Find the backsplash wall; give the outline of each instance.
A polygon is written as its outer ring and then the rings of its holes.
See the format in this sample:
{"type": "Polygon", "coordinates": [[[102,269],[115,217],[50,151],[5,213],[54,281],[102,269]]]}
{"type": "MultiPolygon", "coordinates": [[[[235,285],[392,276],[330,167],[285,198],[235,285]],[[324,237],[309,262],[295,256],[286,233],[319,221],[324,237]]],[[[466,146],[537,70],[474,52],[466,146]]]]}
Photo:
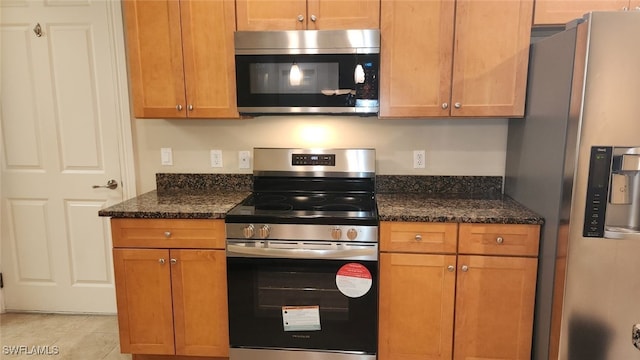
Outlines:
{"type": "Polygon", "coordinates": [[[507,129],[508,120],[504,119],[410,119],[378,119],[374,117],[306,116],[268,116],[238,120],[183,120],[133,119],[134,143],[136,161],[138,194],[155,189],[155,173],[251,173],[252,169],[238,169],[238,151],[251,150],[255,147],[368,147],[376,149],[377,173],[383,175],[453,175],[476,176],[504,176],[507,129]],[[426,167],[422,169],[413,169],[413,150],[426,150],[426,167]],[[210,164],[210,149],[219,149],[223,151],[223,168],[213,168],[210,164]],[[160,150],[165,146],[173,149],[173,166],[161,166],[160,150]]]}

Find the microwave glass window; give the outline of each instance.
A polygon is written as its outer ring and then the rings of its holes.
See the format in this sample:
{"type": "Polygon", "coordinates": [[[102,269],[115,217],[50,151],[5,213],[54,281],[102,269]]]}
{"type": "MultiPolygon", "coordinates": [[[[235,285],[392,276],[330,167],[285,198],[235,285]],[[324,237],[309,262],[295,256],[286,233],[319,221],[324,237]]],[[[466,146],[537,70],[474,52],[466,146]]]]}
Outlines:
{"type": "Polygon", "coordinates": [[[295,112],[299,109],[317,108],[319,112],[340,112],[340,109],[351,108],[355,112],[375,114],[378,108],[378,84],[379,54],[307,54],[305,55],[236,55],[236,69],[237,103],[240,112],[259,113],[295,112]]]}
{"type": "Polygon", "coordinates": [[[318,94],[325,90],[334,90],[338,88],[339,63],[301,63],[297,64],[300,70],[301,78],[299,85],[293,85],[289,78],[293,63],[253,63],[249,65],[250,77],[250,89],[252,94],[290,94],[294,93],[313,94],[318,94]]]}

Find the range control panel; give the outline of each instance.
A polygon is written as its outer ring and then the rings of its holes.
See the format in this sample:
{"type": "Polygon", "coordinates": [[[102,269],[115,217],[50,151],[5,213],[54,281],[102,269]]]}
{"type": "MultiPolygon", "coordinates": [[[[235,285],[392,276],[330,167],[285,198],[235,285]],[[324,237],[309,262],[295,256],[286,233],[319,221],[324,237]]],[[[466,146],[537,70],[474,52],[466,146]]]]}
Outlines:
{"type": "Polygon", "coordinates": [[[335,154],[292,154],[292,166],[335,166],[336,162],[336,158],[335,154]]]}
{"type": "Polygon", "coordinates": [[[583,233],[583,237],[603,237],[604,235],[607,200],[609,189],[609,182],[612,158],[612,147],[601,147],[593,146],[591,150],[589,173],[587,188],[587,192],[583,233]]]}

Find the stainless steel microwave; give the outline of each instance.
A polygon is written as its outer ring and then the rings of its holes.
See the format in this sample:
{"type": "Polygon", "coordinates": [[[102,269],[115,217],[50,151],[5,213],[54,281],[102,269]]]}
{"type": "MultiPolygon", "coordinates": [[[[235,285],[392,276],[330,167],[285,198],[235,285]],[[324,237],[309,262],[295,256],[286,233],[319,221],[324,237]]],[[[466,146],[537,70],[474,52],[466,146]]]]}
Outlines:
{"type": "Polygon", "coordinates": [[[237,100],[238,109],[241,114],[341,114],[374,115],[379,112],[379,96],[380,30],[365,30],[312,30],[290,31],[244,31],[235,33],[235,49],[237,100]]]}

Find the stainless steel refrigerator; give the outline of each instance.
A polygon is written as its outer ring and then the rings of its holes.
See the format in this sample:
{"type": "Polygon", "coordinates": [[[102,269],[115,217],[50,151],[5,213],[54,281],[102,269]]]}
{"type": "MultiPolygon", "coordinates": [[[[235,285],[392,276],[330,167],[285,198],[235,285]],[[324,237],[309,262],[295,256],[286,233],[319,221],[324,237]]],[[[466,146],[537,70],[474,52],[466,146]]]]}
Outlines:
{"type": "Polygon", "coordinates": [[[546,218],[541,235],[532,359],[593,360],[631,360],[640,359],[640,280],[640,12],[594,12],[571,24],[563,31],[532,44],[525,119],[509,119],[504,192],[546,218]]]}

